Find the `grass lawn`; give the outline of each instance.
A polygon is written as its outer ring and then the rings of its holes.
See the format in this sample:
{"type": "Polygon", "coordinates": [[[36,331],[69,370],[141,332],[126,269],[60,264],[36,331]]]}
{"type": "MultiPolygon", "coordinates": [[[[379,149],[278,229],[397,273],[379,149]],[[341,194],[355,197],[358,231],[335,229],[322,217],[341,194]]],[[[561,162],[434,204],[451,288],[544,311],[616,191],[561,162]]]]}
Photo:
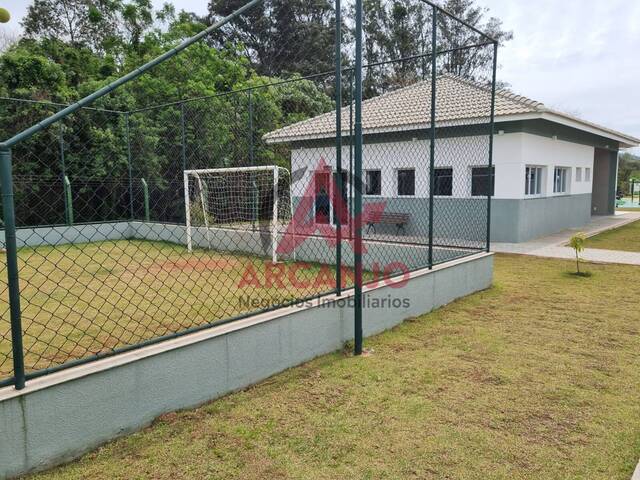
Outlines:
{"type": "Polygon", "coordinates": [[[166,415],[145,430],[112,443],[74,463],[36,478],[117,478],[190,479],[336,478],[505,479],[629,479],[640,456],[640,308],[627,287],[638,282],[638,267],[589,265],[592,278],[577,278],[565,273],[573,269],[573,262],[518,256],[497,256],[495,286],[365,342],[375,352],[367,358],[352,358],[342,353],[328,355],[274,377],[254,387],[213,402],[195,410],[166,415]]]}
{"type": "Polygon", "coordinates": [[[587,248],[640,252],[640,220],[617,229],[607,231],[593,237],[587,239],[585,246],[587,248]]]}
{"type": "MultiPolygon", "coordinates": [[[[285,279],[280,287],[275,280],[270,287],[266,282],[267,260],[254,256],[197,250],[191,254],[182,246],[170,243],[123,240],[50,247],[22,248],[19,253],[22,318],[26,366],[28,371],[52,367],[70,360],[104,352],[253,311],[332,290],[335,284],[335,271],[330,268],[324,282],[318,282],[320,265],[306,265],[296,273],[299,285],[285,279]],[[253,268],[261,287],[241,283],[249,266],[253,268]],[[248,297],[262,303],[257,306],[242,301],[248,297]]],[[[12,375],[10,328],[7,298],[4,294],[0,300],[0,381],[12,375]]],[[[6,291],[6,271],[0,271],[0,291],[6,291]]],[[[6,270],[6,261],[0,263],[6,270]]]]}

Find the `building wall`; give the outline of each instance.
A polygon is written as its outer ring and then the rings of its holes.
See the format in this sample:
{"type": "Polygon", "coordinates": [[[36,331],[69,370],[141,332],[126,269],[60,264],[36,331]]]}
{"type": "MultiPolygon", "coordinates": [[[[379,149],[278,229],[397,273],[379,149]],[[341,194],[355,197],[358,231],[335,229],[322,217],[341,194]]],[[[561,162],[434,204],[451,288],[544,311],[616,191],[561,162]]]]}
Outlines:
{"type": "Polygon", "coordinates": [[[588,223],[591,218],[591,194],[583,194],[530,199],[498,199],[492,201],[491,228],[491,238],[493,242],[520,243],[555,233],[568,228],[578,228],[588,223]]]}
{"type": "MultiPolygon", "coordinates": [[[[527,166],[540,166],[544,168],[543,197],[555,197],[569,195],[576,195],[591,194],[592,188],[595,148],[565,141],[525,133],[515,134],[521,137],[522,145],[522,161],[523,169],[527,166]],[[553,194],[554,172],[554,167],[564,167],[570,169],[568,190],[566,194],[553,194]],[[577,180],[577,168],[582,168],[582,181],[577,180]],[[588,168],[589,174],[585,175],[588,168]]],[[[525,194],[525,174],[524,169],[520,177],[519,188],[521,195],[514,198],[527,198],[525,194]]],[[[508,182],[510,177],[496,180],[508,182]]]]}
{"type": "MultiPolygon", "coordinates": [[[[416,168],[416,198],[429,198],[429,181],[430,141],[415,139],[410,141],[365,143],[363,147],[363,170],[382,170],[382,191],[380,196],[364,196],[372,199],[381,198],[402,198],[397,196],[397,169],[416,168]]],[[[442,138],[436,142],[436,167],[449,167],[454,169],[453,197],[471,198],[471,167],[487,165],[488,154],[488,139],[483,137],[442,138]],[[464,158],[464,165],[460,160],[464,158]]],[[[336,149],[332,146],[310,147],[294,149],[292,153],[292,171],[305,170],[293,187],[294,196],[298,196],[307,190],[312,183],[313,174],[320,166],[325,164],[336,169],[336,149]]],[[[349,146],[344,146],[342,156],[343,168],[348,170],[350,154],[349,146]]]]}
{"type": "MultiPolygon", "coordinates": [[[[564,229],[582,226],[590,220],[590,206],[594,173],[594,147],[578,143],[521,132],[497,134],[494,141],[495,187],[492,216],[492,240],[503,242],[521,242],[564,229]],[[542,167],[542,195],[530,196],[525,195],[526,166],[542,167]],[[553,193],[555,167],[568,168],[567,193],[553,193]],[[578,168],[582,179],[578,180],[578,168]]],[[[429,184],[428,170],[430,141],[422,139],[365,143],[363,150],[363,170],[382,170],[382,191],[380,196],[364,196],[364,203],[382,201],[387,202],[386,211],[412,214],[406,231],[407,235],[427,235],[429,184]],[[397,169],[416,168],[416,193],[414,197],[397,197],[397,169]]],[[[471,196],[472,167],[486,165],[488,157],[488,138],[481,136],[439,138],[436,144],[436,167],[453,167],[453,195],[449,197],[435,197],[435,237],[480,242],[486,235],[483,220],[486,216],[486,198],[471,196]]],[[[313,174],[320,164],[336,168],[336,149],[330,145],[294,149],[292,153],[292,169],[301,173],[293,187],[293,197],[300,197],[305,192],[313,192],[313,174]]],[[[349,146],[343,148],[343,168],[348,169],[350,155],[349,146]]],[[[393,233],[394,227],[381,227],[383,233],[393,233]]]]}
{"type": "Polygon", "coordinates": [[[592,215],[611,215],[615,213],[615,204],[616,200],[615,196],[617,185],[618,161],[618,152],[605,149],[596,149],[595,162],[595,173],[593,185],[592,215]]]}
{"type": "MultiPolygon", "coordinates": [[[[495,199],[527,199],[525,193],[525,166],[539,166],[544,168],[543,196],[559,196],[553,193],[553,172],[555,167],[571,168],[568,194],[578,195],[591,193],[591,182],[586,179],[586,169],[590,170],[589,178],[593,179],[594,157],[594,147],[521,132],[496,135],[494,142],[494,163],[496,170],[495,199]],[[582,181],[577,181],[576,168],[582,168],[582,181]]],[[[430,144],[428,140],[415,139],[407,141],[365,143],[363,150],[363,170],[382,170],[382,198],[397,198],[396,170],[406,168],[416,168],[416,198],[429,198],[429,180],[428,171],[430,144]]],[[[488,138],[480,136],[440,138],[436,143],[436,168],[447,167],[454,169],[453,198],[471,198],[471,167],[487,165],[488,159],[488,138]]],[[[299,196],[312,183],[313,173],[323,164],[336,168],[336,148],[329,145],[320,147],[309,147],[294,149],[292,153],[292,171],[305,170],[294,186],[294,195],[299,196]]],[[[345,146],[342,153],[343,168],[348,169],[350,155],[349,146],[345,146]]]]}

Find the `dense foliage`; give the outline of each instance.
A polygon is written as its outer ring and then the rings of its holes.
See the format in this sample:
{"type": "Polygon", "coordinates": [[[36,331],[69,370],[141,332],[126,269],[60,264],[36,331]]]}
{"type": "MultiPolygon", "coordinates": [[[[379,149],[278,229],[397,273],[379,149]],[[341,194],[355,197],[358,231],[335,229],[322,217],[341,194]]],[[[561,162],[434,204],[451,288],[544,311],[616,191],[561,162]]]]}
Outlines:
{"type": "Polygon", "coordinates": [[[634,179],[636,183],[640,183],[640,157],[627,153],[620,154],[618,177],[618,192],[624,195],[629,195],[631,192],[631,180],[634,179]]]}
{"type": "MultiPolygon", "coordinates": [[[[335,20],[332,0],[266,0],[256,9],[143,76],[97,101],[93,109],[84,109],[15,147],[15,175],[25,181],[23,189],[17,188],[26,209],[17,216],[25,223],[58,222],[32,203],[38,198],[51,211],[61,211],[61,176],[66,175],[86,193],[90,218],[110,217],[95,207],[96,198],[116,195],[111,208],[126,211],[120,204],[128,201],[129,177],[147,179],[158,192],[171,192],[161,203],[177,202],[182,169],[257,164],[287,164],[289,153],[284,147],[266,147],[260,140],[266,132],[332,110],[335,20]],[[180,105],[179,100],[209,97],[180,105]],[[103,192],[94,187],[97,178],[102,182],[103,192]],[[105,188],[106,178],[114,184],[105,188]]],[[[149,0],[33,0],[23,21],[24,38],[5,43],[0,51],[0,97],[19,98],[26,102],[0,100],[0,138],[7,139],[71,103],[95,91],[173,47],[244,4],[246,0],[209,0],[209,14],[203,19],[185,11],[177,13],[169,3],[157,12],[149,0]]],[[[430,33],[427,6],[414,0],[365,0],[365,63],[372,63],[424,53],[430,33]]],[[[367,69],[366,94],[370,96],[414,80],[422,67],[400,61],[381,70],[367,69]]],[[[487,28],[502,41],[511,38],[494,18],[485,23],[485,10],[475,7],[472,0],[446,0],[446,5],[474,25],[487,28]]],[[[442,20],[439,30],[441,48],[477,41],[442,20]]],[[[455,72],[463,67],[468,75],[487,66],[488,57],[459,57],[444,69],[455,72]]],[[[351,35],[354,22],[352,9],[345,7],[343,60],[347,66],[352,62],[351,35]]]]}
{"type": "MultiPolygon", "coordinates": [[[[329,91],[322,85],[303,80],[275,86],[282,78],[292,79],[292,74],[282,71],[270,76],[262,75],[241,43],[212,40],[194,45],[177,57],[96,102],[93,109],[83,109],[14,148],[18,219],[21,224],[60,223],[64,209],[61,176],[66,175],[71,179],[77,220],[89,221],[126,217],[129,213],[129,173],[133,176],[134,192],[142,176],[150,183],[158,218],[171,219],[179,215],[180,183],[183,169],[235,165],[285,163],[289,152],[265,148],[260,139],[264,134],[284,125],[326,112],[333,107],[329,91]],[[251,93],[253,130],[249,134],[249,87],[261,87],[251,93]],[[180,105],[172,102],[199,97],[213,97],[180,105]],[[135,113],[138,109],[166,103],[171,105],[135,113]]],[[[0,96],[27,100],[23,102],[0,100],[0,137],[6,139],[143,64],[205,28],[205,24],[189,13],[175,14],[170,6],[156,13],[147,0],[101,2],[36,0],[24,21],[25,37],[11,45],[0,57],[0,96]],[[61,105],[37,103],[31,101],[56,103],[61,105]]]]}

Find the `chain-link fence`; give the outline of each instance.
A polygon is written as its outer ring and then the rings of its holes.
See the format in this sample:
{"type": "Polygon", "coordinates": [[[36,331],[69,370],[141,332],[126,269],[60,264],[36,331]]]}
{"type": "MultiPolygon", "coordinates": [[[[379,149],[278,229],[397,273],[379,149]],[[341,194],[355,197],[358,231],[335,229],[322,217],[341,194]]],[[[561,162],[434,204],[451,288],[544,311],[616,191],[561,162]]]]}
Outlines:
{"type": "MultiPolygon", "coordinates": [[[[363,53],[348,42],[340,42],[336,71],[314,73],[308,62],[302,74],[292,74],[286,65],[309,55],[301,51],[298,59],[272,56],[269,72],[247,74],[231,89],[221,87],[200,95],[181,84],[180,72],[189,72],[209,48],[211,36],[222,34],[215,26],[187,45],[107,92],[72,107],[22,99],[0,99],[0,137],[12,139],[0,146],[5,253],[0,324],[0,384],[22,388],[28,379],[119,352],[356,286],[358,296],[363,284],[429,267],[488,249],[490,204],[493,187],[491,155],[495,88],[495,42],[431,4],[415,0],[424,21],[413,50],[399,49],[398,58],[383,59],[358,68],[363,53]],[[150,96],[158,76],[172,76],[173,92],[163,87],[150,96]],[[454,29],[459,35],[444,37],[442,32],[454,29]]],[[[257,52],[231,48],[232,55],[252,63],[257,52]]],[[[359,32],[332,12],[332,23],[359,32]]]]}

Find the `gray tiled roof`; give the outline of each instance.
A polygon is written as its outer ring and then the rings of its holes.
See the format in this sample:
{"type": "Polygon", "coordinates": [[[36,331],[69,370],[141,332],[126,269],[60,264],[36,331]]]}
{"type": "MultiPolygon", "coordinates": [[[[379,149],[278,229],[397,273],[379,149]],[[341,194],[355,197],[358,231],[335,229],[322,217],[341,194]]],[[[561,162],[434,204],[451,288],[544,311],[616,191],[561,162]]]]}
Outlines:
{"type": "MultiPolygon", "coordinates": [[[[431,111],[431,81],[422,81],[410,86],[364,101],[362,106],[364,134],[429,128],[431,111]]],[[[447,74],[437,77],[436,124],[444,126],[473,123],[487,123],[490,112],[491,93],[489,88],[453,75],[447,74]]],[[[288,126],[265,135],[264,139],[269,143],[275,143],[309,139],[328,138],[335,135],[335,111],[288,126]]],[[[633,139],[625,135],[546,108],[542,103],[515,94],[507,90],[499,90],[496,95],[496,118],[521,114],[552,113],[606,132],[633,139]]],[[[350,123],[350,108],[346,107],[341,110],[343,129],[343,134],[347,136],[350,123]]]]}

